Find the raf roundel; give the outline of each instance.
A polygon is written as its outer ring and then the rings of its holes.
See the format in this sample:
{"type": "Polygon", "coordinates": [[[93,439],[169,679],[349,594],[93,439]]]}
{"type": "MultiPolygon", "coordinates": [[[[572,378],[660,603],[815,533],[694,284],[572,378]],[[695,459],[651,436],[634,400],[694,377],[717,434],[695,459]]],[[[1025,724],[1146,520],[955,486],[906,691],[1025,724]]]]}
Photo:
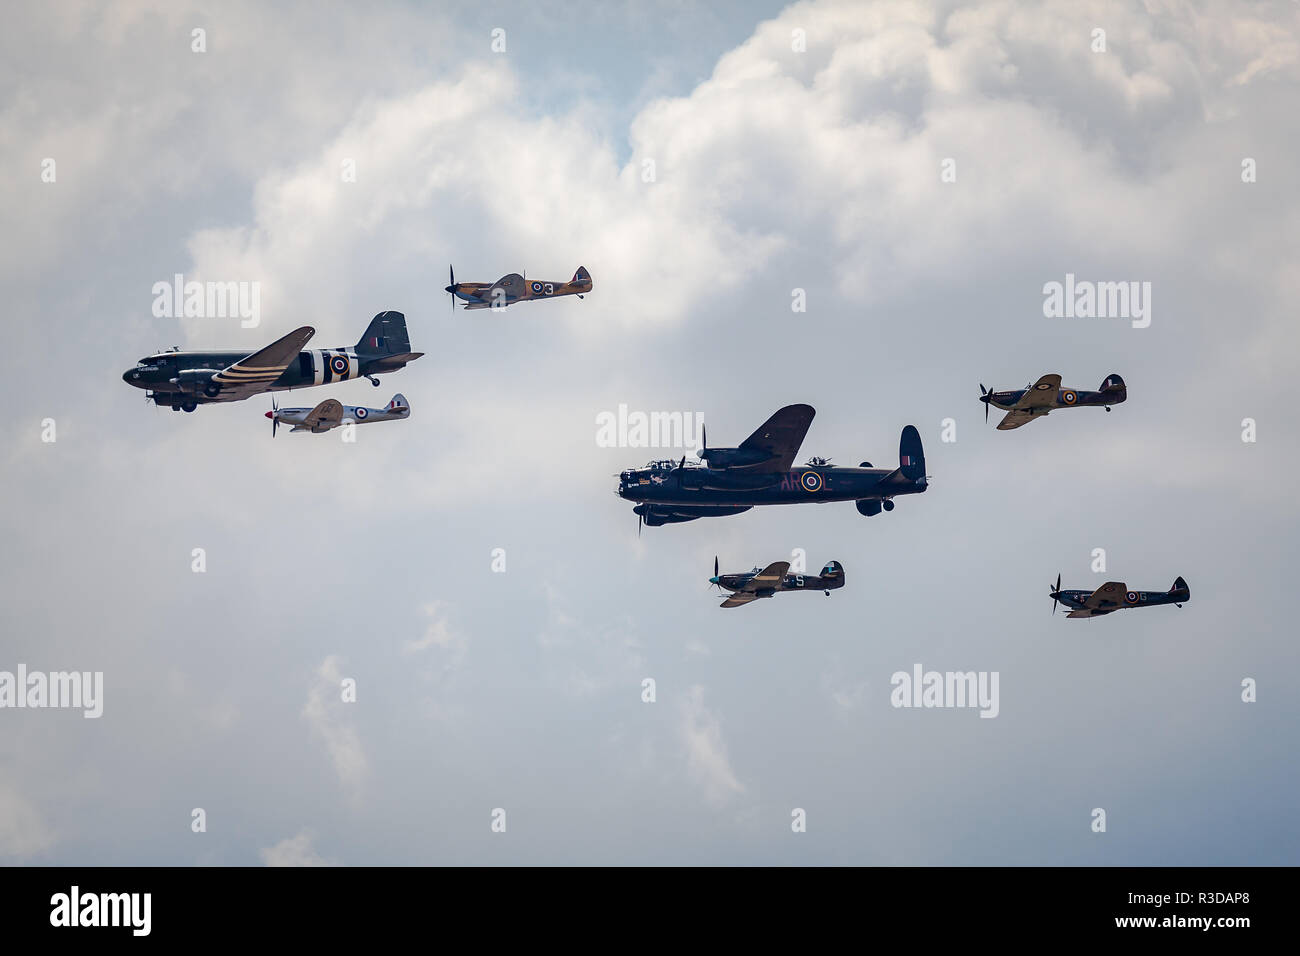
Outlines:
{"type": "Polygon", "coordinates": [[[537,294],[541,293],[542,289],[542,283],[534,281],[531,285],[531,288],[534,293],[537,294]]]}
{"type": "Polygon", "coordinates": [[[1133,591],[1128,591],[1126,594],[1126,600],[1130,603],[1138,603],[1138,594],[1133,591]]]}
{"type": "Polygon", "coordinates": [[[1067,405],[1073,405],[1077,400],[1077,394],[1073,391],[1067,390],[1062,392],[1062,400],[1067,405]]]}
{"type": "Polygon", "coordinates": [[[368,415],[368,410],[363,407],[358,407],[355,412],[355,417],[359,420],[364,420],[368,415]]]}
{"type": "Polygon", "coordinates": [[[342,356],[333,356],[330,361],[332,370],[337,374],[343,374],[347,372],[349,367],[348,360],[342,356]]]}
{"type": "Polygon", "coordinates": [[[821,489],[822,485],[822,478],[817,472],[805,472],[801,479],[801,484],[804,489],[809,492],[815,492],[821,489]]]}

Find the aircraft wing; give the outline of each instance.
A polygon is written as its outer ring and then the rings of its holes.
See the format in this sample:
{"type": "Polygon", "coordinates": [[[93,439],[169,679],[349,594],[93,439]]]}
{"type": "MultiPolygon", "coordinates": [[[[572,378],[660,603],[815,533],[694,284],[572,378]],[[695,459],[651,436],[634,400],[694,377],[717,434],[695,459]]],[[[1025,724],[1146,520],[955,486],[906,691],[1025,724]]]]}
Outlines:
{"type": "Polygon", "coordinates": [[[1127,589],[1126,584],[1122,582],[1107,582],[1097,589],[1084,602],[1086,609],[1095,611],[1099,610],[1112,609],[1123,606],[1127,589]]]}
{"type": "Polygon", "coordinates": [[[750,603],[758,599],[753,592],[737,592],[727,597],[719,606],[726,608],[740,606],[750,603]]]}
{"type": "Polygon", "coordinates": [[[758,573],[745,584],[744,591],[749,592],[777,587],[782,581],[790,566],[789,562],[779,561],[771,564],[758,573]]]}
{"type": "Polygon", "coordinates": [[[217,373],[212,380],[220,385],[223,392],[234,393],[232,397],[243,398],[266,390],[298,356],[302,348],[314,335],[315,329],[305,325],[291,332],[262,349],[251,354],[217,373]]]}
{"type": "Polygon", "coordinates": [[[1107,614],[1113,612],[1109,610],[1081,609],[1077,609],[1070,612],[1067,616],[1069,618],[1089,618],[1093,616],[1098,616],[1107,614]]]}
{"type": "Polygon", "coordinates": [[[1044,417],[1043,413],[1036,416],[1030,412],[1017,409],[1007,412],[1007,414],[997,426],[997,430],[1011,430],[1022,426],[1030,422],[1036,418],[1044,417]]]}
{"type": "Polygon", "coordinates": [[[741,449],[768,452],[772,457],[747,470],[759,473],[776,473],[790,470],[816,411],[810,406],[803,403],[784,407],[775,413],[740,445],[741,449]]]}
{"type": "Polygon", "coordinates": [[[343,412],[343,405],[335,399],[326,399],[313,408],[307,415],[302,424],[313,430],[334,428],[341,424],[343,412]]]}
{"type": "Polygon", "coordinates": [[[1045,374],[1032,386],[1026,392],[1016,404],[1016,409],[1044,408],[1055,407],[1057,397],[1061,383],[1061,376],[1057,374],[1045,374]]]}
{"type": "MultiPolygon", "coordinates": [[[[499,288],[504,291],[507,302],[512,302],[525,296],[526,292],[526,282],[520,274],[513,273],[502,277],[493,285],[493,290],[499,288]]],[[[491,299],[491,291],[486,298],[491,299]]]]}

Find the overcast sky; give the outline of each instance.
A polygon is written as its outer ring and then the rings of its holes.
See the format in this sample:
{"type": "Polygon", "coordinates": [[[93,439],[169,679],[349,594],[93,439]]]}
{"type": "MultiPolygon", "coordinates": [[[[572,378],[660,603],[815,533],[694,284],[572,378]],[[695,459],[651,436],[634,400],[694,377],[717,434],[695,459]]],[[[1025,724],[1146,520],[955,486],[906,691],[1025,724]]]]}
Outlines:
{"type": "Polygon", "coordinates": [[[1299,654],[1288,605],[1298,562],[1297,467],[1300,7],[1293,3],[752,3],[26,4],[10,12],[0,42],[0,282],[6,307],[0,669],[103,671],[103,711],[0,709],[0,862],[40,864],[485,863],[1295,864],[1299,654]],[[799,401],[818,409],[800,456],[894,464],[901,427],[915,423],[925,442],[931,489],[872,519],[848,503],[783,507],[647,530],[615,494],[617,471],[683,450],[598,447],[596,416],[627,407],[703,414],[712,446],[736,445],[778,407],[799,401]],[[375,312],[402,310],[420,360],[373,388],[363,381],[281,395],[281,404],[411,402],[410,421],[272,440],[266,396],[182,414],[149,406],[121,373],[162,346],[254,350],[303,323],[318,328],[313,347],[353,346],[375,312]],[[1118,372],[1130,387],[1126,405],[1064,411],[1010,433],[985,425],[978,387],[1017,388],[1050,371],[1087,390],[1118,372]],[[708,575],[791,558],[844,564],[846,587],[721,611],[708,575]],[[461,280],[593,274],[590,296],[453,314],[442,291],[450,262],[461,280]],[[891,674],[923,669],[999,673],[1000,712],[891,707],[891,674]],[[152,286],[179,273],[195,281],[260,283],[262,319],[154,317],[152,286]],[[1151,283],[1151,320],[1045,317],[1044,284],[1079,280],[1151,283]],[[1047,590],[1060,572],[1066,588],[1191,586],[1191,602],[1080,621],[1052,615],[1047,590]]]}

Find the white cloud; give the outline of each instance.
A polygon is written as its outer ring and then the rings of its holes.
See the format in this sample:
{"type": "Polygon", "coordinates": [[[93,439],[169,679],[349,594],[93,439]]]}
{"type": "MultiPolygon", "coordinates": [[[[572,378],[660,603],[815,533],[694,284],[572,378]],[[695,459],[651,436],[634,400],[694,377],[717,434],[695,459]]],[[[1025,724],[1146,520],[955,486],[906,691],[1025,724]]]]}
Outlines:
{"type": "Polygon", "coordinates": [[[737,795],[744,792],[745,788],[736,777],[731,767],[719,719],[704,703],[704,687],[693,685],[681,704],[679,730],[686,755],[687,768],[692,778],[701,788],[706,802],[713,806],[723,806],[737,795]]]}
{"type": "Polygon", "coordinates": [[[268,848],[263,848],[259,852],[264,864],[269,867],[322,867],[339,865],[321,857],[313,848],[314,834],[311,830],[303,830],[293,837],[287,838],[268,848]]]}
{"type": "Polygon", "coordinates": [[[308,722],[313,732],[323,741],[340,781],[352,795],[357,795],[368,773],[368,762],[358,733],[346,709],[356,705],[342,701],[342,685],[341,658],[332,655],[325,658],[316,673],[316,679],[309,691],[302,715],[308,722]]]}

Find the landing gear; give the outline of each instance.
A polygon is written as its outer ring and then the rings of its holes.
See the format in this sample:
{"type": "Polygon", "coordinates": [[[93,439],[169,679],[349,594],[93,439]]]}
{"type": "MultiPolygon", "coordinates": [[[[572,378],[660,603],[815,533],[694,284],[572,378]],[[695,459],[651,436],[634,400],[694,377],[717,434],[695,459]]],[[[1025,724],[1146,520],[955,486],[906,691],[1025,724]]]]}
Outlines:
{"type": "Polygon", "coordinates": [[[1105,406],[1105,410],[1106,412],[1110,412],[1111,411],[1111,407],[1109,406],[1105,406]]]}
{"type": "Polygon", "coordinates": [[[823,593],[825,593],[825,596],[829,597],[830,596],[830,592],[831,591],[827,590],[823,593]]]}
{"type": "Polygon", "coordinates": [[[174,403],[170,406],[172,411],[180,411],[180,404],[174,403]]]}
{"type": "Polygon", "coordinates": [[[895,506],[893,501],[888,499],[882,500],[882,506],[883,510],[888,511],[893,511],[895,506]]]}
{"type": "Polygon", "coordinates": [[[220,391],[220,385],[212,382],[205,385],[203,390],[205,395],[211,398],[216,398],[220,391]]]}
{"type": "Polygon", "coordinates": [[[368,374],[363,377],[368,379],[374,387],[379,387],[380,381],[377,377],[368,374]]]}
{"type": "Polygon", "coordinates": [[[186,400],[180,404],[180,409],[187,413],[191,413],[195,411],[198,403],[193,400],[186,400]]]}

